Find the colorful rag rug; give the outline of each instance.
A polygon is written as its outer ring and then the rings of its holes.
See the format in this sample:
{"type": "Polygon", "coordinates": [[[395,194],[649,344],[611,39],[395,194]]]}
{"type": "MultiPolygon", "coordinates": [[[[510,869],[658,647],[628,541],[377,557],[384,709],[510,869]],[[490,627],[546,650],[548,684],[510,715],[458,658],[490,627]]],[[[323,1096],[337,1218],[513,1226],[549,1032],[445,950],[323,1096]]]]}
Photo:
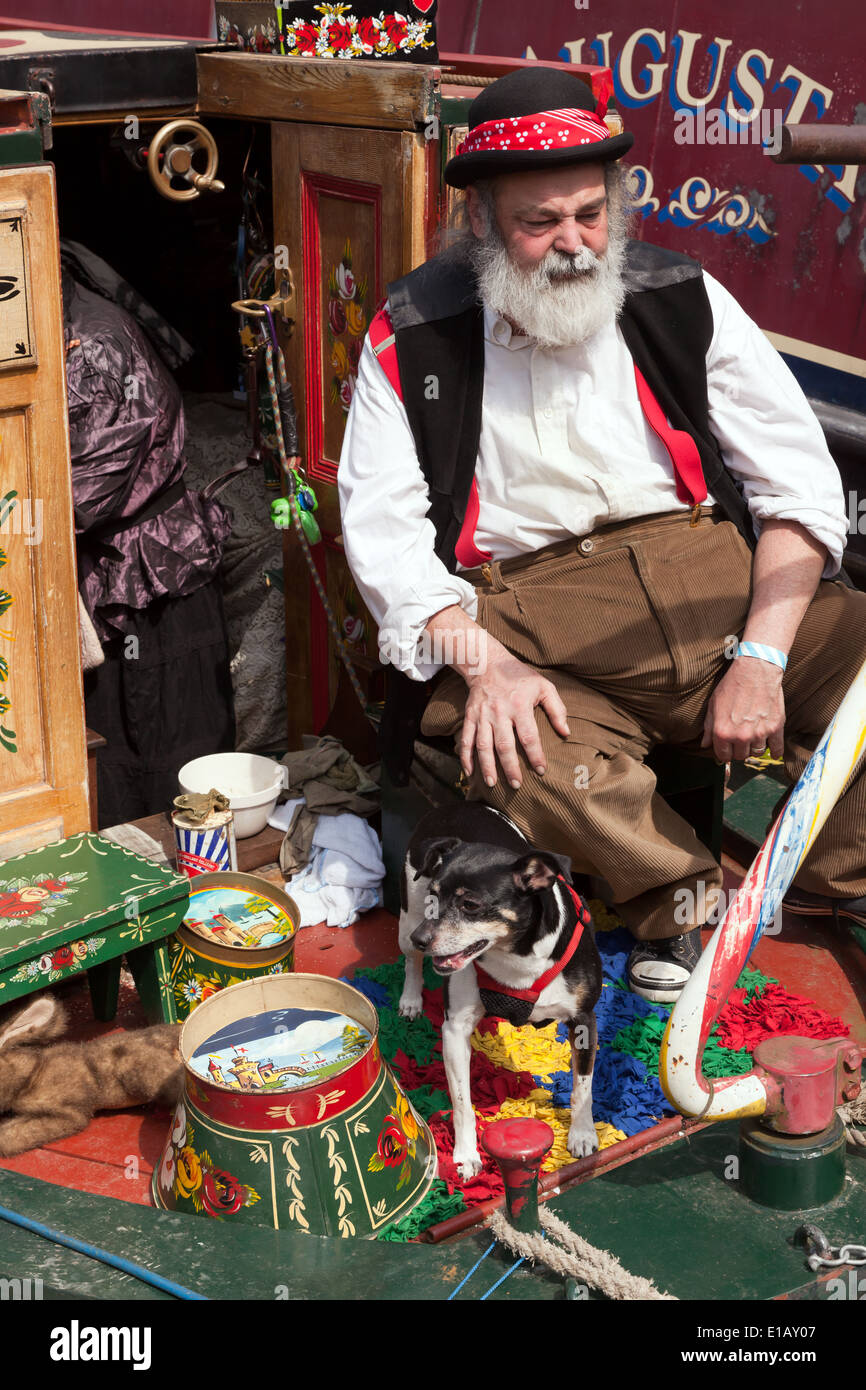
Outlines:
{"type": "MultiPolygon", "coordinates": [[[[414,1021],[401,1018],[397,1007],[404,980],[403,960],[358,972],[349,982],[371,999],[380,1017],[380,1050],[397,1074],[415,1109],[428,1121],[437,1145],[440,1175],[427,1197],[406,1218],[386,1229],[379,1239],[410,1241],[429,1226],[502,1192],[502,1182],[495,1164],[482,1152],[482,1173],[464,1183],[453,1164],[454,1138],[449,1097],[441,1051],[442,981],[425,960],[424,1014],[414,1021]]],[[[602,960],[604,983],[596,1009],[599,1046],[593,1077],[593,1111],[601,1149],[648,1128],[673,1112],[658,1082],[658,1057],[671,1006],[650,1004],[628,990],[624,982],[626,961],[634,941],[598,901],[592,903],[597,943],[602,960]]],[[[550,1172],[573,1161],[566,1146],[571,1088],[570,1052],[565,1024],[515,1028],[503,1019],[484,1018],[472,1038],[471,1089],[480,1132],[494,1119],[527,1115],[545,1120],[555,1132],[554,1146],[542,1166],[550,1172]]],[[[752,1051],[761,1039],[774,1035],[803,1034],[818,1038],[848,1035],[848,1026],[755,969],[746,968],[722,1011],[704,1053],[703,1074],[714,1078],[745,1073],[752,1068],[752,1051]]]]}

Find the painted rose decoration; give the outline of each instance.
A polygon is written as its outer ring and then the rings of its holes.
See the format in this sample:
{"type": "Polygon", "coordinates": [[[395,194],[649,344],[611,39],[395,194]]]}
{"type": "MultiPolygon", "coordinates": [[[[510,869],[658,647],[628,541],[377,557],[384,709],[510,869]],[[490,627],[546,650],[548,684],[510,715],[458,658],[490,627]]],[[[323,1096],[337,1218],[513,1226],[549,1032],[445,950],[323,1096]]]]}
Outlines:
{"type": "Polygon", "coordinates": [[[254,1188],[242,1182],[232,1174],[216,1166],[206,1150],[196,1151],[194,1128],[188,1122],[182,1102],[175,1111],[170,1139],[162,1158],[159,1174],[159,1183],[165,1193],[173,1191],[177,1201],[191,1201],[195,1210],[219,1218],[234,1215],[244,1207],[249,1206],[260,1200],[260,1195],[254,1188]]]}
{"type": "Polygon", "coordinates": [[[376,1142],[376,1151],[369,1160],[367,1167],[369,1172],[378,1172],[387,1167],[398,1167],[400,1171],[396,1186],[397,1190],[411,1179],[411,1160],[415,1157],[420,1128],[409,1101],[395,1089],[395,1101],[390,1113],[386,1115],[376,1142]]]}
{"type": "Polygon", "coordinates": [[[343,261],[336,269],[336,278],[339,292],[342,299],[348,301],[352,299],[355,293],[356,285],[355,278],[351,270],[347,264],[343,261]]]}
{"type": "Polygon", "coordinates": [[[201,1199],[204,1209],[210,1214],[216,1216],[233,1215],[245,1205],[249,1189],[230,1174],[221,1169],[209,1168],[203,1172],[201,1186],[201,1199]]]}
{"type": "Polygon", "coordinates": [[[13,982],[26,982],[38,976],[45,976],[44,984],[55,983],[65,971],[80,970],[88,963],[88,957],[93,958],[106,943],[107,937],[92,937],[59,947],[23,964],[11,978],[13,982]]]}
{"type": "Polygon", "coordinates": [[[330,395],[332,404],[339,403],[344,413],[348,413],[354,391],[363,338],[368,326],[368,318],[365,302],[367,295],[367,280],[357,278],[353,265],[351,242],[347,239],[341,261],[331,268],[328,281],[327,335],[328,339],[328,360],[333,372],[330,395]]]}
{"type": "MultiPolygon", "coordinates": [[[[434,26],[432,20],[414,19],[402,12],[381,10],[378,15],[359,17],[353,13],[351,4],[323,4],[312,7],[322,18],[315,24],[305,17],[284,24],[280,38],[287,54],[293,56],[335,57],[344,59],[401,55],[415,49],[434,48],[434,26]]],[[[415,7],[423,12],[429,11],[430,4],[422,4],[415,7]]]]}
{"type": "Polygon", "coordinates": [[[202,1178],[202,1170],[200,1161],[194,1150],[188,1145],[182,1149],[177,1158],[176,1173],[175,1180],[179,1197],[188,1197],[201,1186],[202,1178]]]}
{"type": "Polygon", "coordinates": [[[171,1142],[179,1149],[183,1148],[186,1143],[186,1115],[183,1105],[179,1104],[176,1109],[173,1119],[173,1125],[171,1135],[171,1142]]]}

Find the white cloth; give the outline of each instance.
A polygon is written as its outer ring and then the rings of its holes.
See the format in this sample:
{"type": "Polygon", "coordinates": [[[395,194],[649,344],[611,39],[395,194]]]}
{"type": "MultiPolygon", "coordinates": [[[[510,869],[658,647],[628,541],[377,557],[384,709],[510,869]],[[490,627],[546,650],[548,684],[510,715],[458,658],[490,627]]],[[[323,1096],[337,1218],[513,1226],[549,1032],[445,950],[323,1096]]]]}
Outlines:
{"type": "Polygon", "coordinates": [[[296,808],[305,804],[305,797],[288,800],[276,806],[267,823],[273,828],[287,831],[291,824],[296,808]]]}
{"type": "MultiPolygon", "coordinates": [[[[584,344],[549,350],[513,333],[506,321],[484,307],[485,365],[482,425],[476,474],[479,498],[476,544],[497,560],[532,551],[608,524],[679,508],[671,458],[646,421],[638,400],[633,361],[614,319],[584,344]]],[[[404,409],[366,340],[345,434],[338,476],[345,552],[358,587],[379,627],[382,656],[415,679],[426,680],[441,668],[419,644],[430,616],[457,603],[474,619],[477,607],[474,589],[434,556],[434,528],[426,515],[430,501],[404,409]]],[[[769,517],[799,521],[828,549],[825,578],[837,573],[848,530],[841,481],[817,420],[792,373],[755,324],[713,276],[704,274],[715,329],[707,356],[710,423],[731,473],[740,481],[757,530],[769,517]]]]}
{"type": "Polygon", "coordinates": [[[326,922],[328,926],[346,927],[356,920],[358,915],[379,903],[381,886],[385,871],[379,839],[366,820],[349,812],[333,816],[320,815],[312,840],[312,856],[305,869],[285,882],[285,887],[300,910],[300,927],[326,922]]]}
{"type": "Polygon", "coordinates": [[[94,625],[79,593],[78,603],[79,643],[82,669],[85,673],[105,663],[105,654],[94,625]]]}

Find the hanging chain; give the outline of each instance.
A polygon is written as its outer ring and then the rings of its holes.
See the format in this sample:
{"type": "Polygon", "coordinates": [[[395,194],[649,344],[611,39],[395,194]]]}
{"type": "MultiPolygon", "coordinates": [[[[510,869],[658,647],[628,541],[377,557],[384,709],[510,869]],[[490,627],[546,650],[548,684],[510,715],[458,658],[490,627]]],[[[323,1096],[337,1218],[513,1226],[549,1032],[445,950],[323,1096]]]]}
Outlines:
{"type": "Polygon", "coordinates": [[[815,1225],[807,1224],[798,1228],[794,1236],[794,1242],[805,1246],[808,1251],[807,1264],[812,1271],[846,1265],[858,1266],[866,1264],[866,1245],[849,1243],[833,1248],[825,1234],[815,1225]]]}
{"type": "MultiPolygon", "coordinates": [[[[267,341],[265,356],[265,363],[281,463],[294,529],[301,544],[308,568],[321,602],[340,657],[358,700],[366,716],[370,718],[366,697],[354,667],[317,568],[301,522],[295,479],[286,451],[273,362],[274,350],[272,343],[267,341]]],[[[282,350],[277,348],[277,361],[281,385],[289,385],[282,350]]]]}

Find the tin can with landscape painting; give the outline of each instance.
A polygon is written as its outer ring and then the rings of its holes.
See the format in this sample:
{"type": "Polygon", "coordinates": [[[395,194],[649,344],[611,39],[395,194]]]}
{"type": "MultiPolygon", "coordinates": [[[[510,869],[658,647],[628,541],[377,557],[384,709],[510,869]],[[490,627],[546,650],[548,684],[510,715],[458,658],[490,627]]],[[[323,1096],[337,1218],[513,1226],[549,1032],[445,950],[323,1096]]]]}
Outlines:
{"type": "Polygon", "coordinates": [[[189,907],[179,928],[169,942],[169,979],[179,1020],[187,1017],[198,1005],[223,989],[263,975],[278,975],[293,972],[295,939],[301,918],[295,902],[280,888],[255,874],[233,873],[214,873],[197,876],[190,883],[189,907]]]}
{"type": "Polygon", "coordinates": [[[377,1011],[365,996],[344,982],[317,975],[266,976],[230,988],[202,1003],[185,1023],[179,1044],[185,1072],[184,1090],[151,1183],[157,1207],[236,1222],[341,1237],[371,1237],[412,1210],[427,1193],[438,1169],[433,1136],[398,1084],[379,1052],[377,1011]]]}

